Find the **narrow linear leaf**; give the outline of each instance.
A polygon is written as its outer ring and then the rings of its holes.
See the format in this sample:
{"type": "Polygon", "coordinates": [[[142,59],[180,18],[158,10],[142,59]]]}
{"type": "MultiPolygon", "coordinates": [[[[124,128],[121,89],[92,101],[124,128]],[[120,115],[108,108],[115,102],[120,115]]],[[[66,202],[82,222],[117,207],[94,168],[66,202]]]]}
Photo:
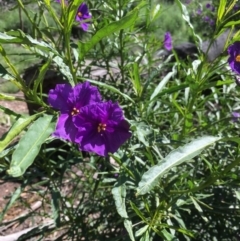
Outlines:
{"type": "Polygon", "coordinates": [[[226,5],[227,1],[225,0],[220,0],[219,7],[218,6],[217,21],[218,25],[222,19],[223,16],[226,8],[226,5]]]}
{"type": "Polygon", "coordinates": [[[1,223],[3,219],[5,214],[6,214],[6,213],[11,207],[21,194],[22,192],[22,188],[21,186],[17,188],[15,192],[11,195],[11,198],[5,206],[3,210],[1,211],[0,216],[0,221],[1,223]]]}
{"type": "Polygon", "coordinates": [[[130,71],[131,78],[130,79],[133,85],[135,93],[136,93],[136,95],[140,97],[142,93],[143,87],[141,84],[140,77],[140,75],[139,66],[137,62],[136,62],[132,64],[132,71],[130,71]]]}
{"type": "Polygon", "coordinates": [[[12,126],[9,131],[0,138],[0,152],[2,152],[13,140],[16,137],[32,122],[38,117],[41,115],[42,115],[42,113],[38,113],[29,117],[23,118],[24,117],[19,117],[19,114],[17,114],[19,118],[17,120],[12,126]]]}
{"type": "Polygon", "coordinates": [[[130,204],[132,208],[139,217],[146,223],[148,223],[148,221],[145,217],[145,216],[134,203],[130,201],[130,204]]]}
{"type": "Polygon", "coordinates": [[[57,190],[53,190],[51,191],[52,201],[51,199],[52,212],[53,218],[55,222],[55,226],[58,227],[60,224],[60,205],[61,195],[59,191],[57,190]]]}
{"type": "Polygon", "coordinates": [[[47,72],[51,63],[51,59],[49,58],[47,62],[42,65],[39,71],[39,73],[36,79],[35,78],[33,85],[34,83],[33,89],[34,93],[37,93],[37,90],[40,83],[42,83],[47,72]]]}
{"type": "Polygon", "coordinates": [[[128,233],[131,240],[131,241],[135,241],[135,239],[133,233],[132,226],[132,222],[130,220],[126,219],[124,221],[124,225],[128,233]]]}
{"type": "Polygon", "coordinates": [[[174,236],[165,229],[164,229],[161,231],[166,241],[170,241],[174,240],[174,236]]]}
{"type": "Polygon", "coordinates": [[[0,43],[10,43],[8,42],[13,43],[17,43],[22,42],[22,40],[16,37],[10,36],[4,33],[0,33],[0,43]]]}
{"type": "Polygon", "coordinates": [[[68,12],[68,17],[66,23],[67,26],[65,26],[64,30],[66,34],[71,32],[72,26],[76,16],[78,8],[83,1],[84,0],[74,0],[76,1],[71,1],[73,2],[69,5],[68,12]]]}
{"type": "Polygon", "coordinates": [[[175,75],[176,71],[171,71],[173,72],[169,72],[161,81],[155,89],[153,93],[150,98],[150,100],[153,100],[163,89],[170,79],[172,77],[175,75]]]}
{"type": "Polygon", "coordinates": [[[149,225],[146,225],[144,226],[138,230],[136,231],[135,236],[137,237],[141,236],[146,232],[149,227],[149,225]]]}
{"type": "Polygon", "coordinates": [[[220,137],[206,136],[205,137],[201,137],[181,147],[180,147],[173,151],[168,155],[158,164],[152,167],[146,172],[144,173],[140,182],[139,183],[138,188],[137,195],[142,195],[150,191],[153,187],[157,185],[158,181],[163,175],[164,174],[173,167],[178,165],[193,158],[198,155],[208,146],[220,140],[221,139],[220,137]]]}
{"type": "Polygon", "coordinates": [[[40,149],[42,144],[47,138],[53,132],[55,128],[55,123],[51,120],[53,120],[53,116],[49,115],[43,115],[45,116],[41,117],[34,122],[23,137],[21,139],[19,142],[18,146],[14,152],[13,153],[10,168],[7,172],[8,172],[8,174],[14,177],[18,177],[24,174],[27,168],[32,164],[40,149]]]}
{"type": "Polygon", "coordinates": [[[16,99],[16,97],[8,95],[1,93],[0,94],[0,100],[5,100],[12,101],[16,99]]]}
{"type": "Polygon", "coordinates": [[[195,207],[198,211],[201,217],[202,217],[205,222],[208,222],[209,221],[207,217],[203,215],[203,211],[201,207],[198,203],[194,198],[195,197],[190,196],[191,199],[195,207]]]}

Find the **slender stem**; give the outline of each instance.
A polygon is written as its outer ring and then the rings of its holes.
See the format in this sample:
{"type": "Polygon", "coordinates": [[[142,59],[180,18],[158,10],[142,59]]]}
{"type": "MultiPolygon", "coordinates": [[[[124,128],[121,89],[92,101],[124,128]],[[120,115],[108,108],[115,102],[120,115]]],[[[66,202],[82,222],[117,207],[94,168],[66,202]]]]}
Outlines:
{"type": "MultiPolygon", "coordinates": [[[[172,190],[171,189],[170,194],[182,194],[192,192],[197,192],[213,184],[219,179],[219,175],[217,175],[213,174],[213,175],[209,177],[206,181],[206,182],[199,186],[189,190],[172,190]]],[[[221,177],[222,177],[226,174],[233,168],[239,165],[240,159],[240,158],[237,158],[237,159],[227,166],[221,173],[221,177]]]]}

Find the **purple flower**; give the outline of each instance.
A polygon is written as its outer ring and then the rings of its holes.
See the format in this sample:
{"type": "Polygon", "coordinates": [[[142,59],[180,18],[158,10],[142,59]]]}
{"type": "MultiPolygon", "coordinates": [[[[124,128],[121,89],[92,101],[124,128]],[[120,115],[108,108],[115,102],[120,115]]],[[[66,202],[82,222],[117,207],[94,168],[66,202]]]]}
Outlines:
{"type": "Polygon", "coordinates": [[[228,58],[228,62],[232,70],[233,71],[238,74],[240,74],[240,41],[236,41],[236,42],[229,46],[228,49],[228,54],[231,56],[228,58]]]}
{"type": "Polygon", "coordinates": [[[211,6],[210,2],[209,4],[208,2],[206,5],[206,8],[210,8],[211,6]]]}
{"type": "Polygon", "coordinates": [[[82,107],[97,102],[101,101],[101,97],[98,91],[97,87],[91,86],[89,82],[85,82],[82,84],[77,84],[74,88],[69,84],[57,84],[54,89],[49,90],[48,102],[52,107],[60,111],[60,116],[59,116],[55,132],[54,131],[53,136],[70,141],[74,142],[76,134],[78,130],[74,124],[76,118],[81,112],[82,107]]]}
{"type": "Polygon", "coordinates": [[[215,25],[215,21],[212,19],[210,19],[209,22],[210,26],[214,26],[215,25]]]}
{"type": "Polygon", "coordinates": [[[209,16],[204,16],[203,19],[205,22],[209,22],[210,20],[209,16]]]}
{"type": "Polygon", "coordinates": [[[238,5],[234,5],[233,9],[234,11],[238,11],[239,10],[239,6],[238,5]]]}
{"type": "Polygon", "coordinates": [[[201,9],[197,9],[197,11],[196,11],[198,15],[201,15],[202,14],[202,10],[201,9]]]}
{"type": "Polygon", "coordinates": [[[89,26],[89,22],[86,22],[84,21],[91,18],[91,14],[90,16],[88,8],[86,4],[86,3],[83,2],[79,7],[77,13],[76,17],[76,21],[80,22],[80,24],[81,28],[85,31],[87,31],[89,26]]]}
{"type": "Polygon", "coordinates": [[[166,50],[171,51],[172,49],[172,38],[170,33],[168,32],[166,32],[164,38],[164,46],[166,50]]]}
{"type": "Polygon", "coordinates": [[[121,145],[128,139],[132,136],[129,130],[129,125],[123,116],[123,112],[117,103],[113,103],[110,101],[102,103],[97,103],[93,105],[89,105],[81,108],[81,114],[76,116],[75,124],[78,129],[78,132],[76,136],[76,141],[79,145],[80,150],[91,152],[93,152],[101,156],[107,156],[109,152],[112,153],[116,152],[121,145]]]}
{"type": "Polygon", "coordinates": [[[232,112],[232,120],[233,122],[237,122],[240,117],[240,113],[236,112],[232,112]]]}
{"type": "MultiPolygon", "coordinates": [[[[87,31],[89,27],[89,22],[84,22],[88,19],[92,18],[92,17],[89,13],[89,11],[86,3],[83,2],[79,7],[77,12],[75,20],[79,22],[81,27],[84,30],[82,31],[87,31]]],[[[61,3],[61,0],[56,0],[56,2],[61,3]]],[[[64,2],[67,4],[67,1],[64,2]]]]}

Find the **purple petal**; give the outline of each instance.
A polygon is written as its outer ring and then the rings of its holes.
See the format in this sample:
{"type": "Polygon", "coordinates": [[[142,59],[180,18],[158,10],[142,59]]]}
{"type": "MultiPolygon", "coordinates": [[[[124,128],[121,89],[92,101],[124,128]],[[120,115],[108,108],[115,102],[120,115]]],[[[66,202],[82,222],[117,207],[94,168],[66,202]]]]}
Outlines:
{"type": "Polygon", "coordinates": [[[69,94],[71,97],[72,93],[72,88],[70,84],[57,84],[55,87],[55,89],[51,89],[49,92],[48,97],[48,103],[54,108],[61,111],[63,113],[69,112],[69,105],[67,101],[69,97],[69,94]]]}
{"type": "Polygon", "coordinates": [[[206,5],[206,8],[210,8],[211,6],[210,2],[209,4],[208,2],[206,5]]]}
{"type": "Polygon", "coordinates": [[[92,104],[96,102],[100,102],[101,100],[101,96],[96,86],[91,86],[89,82],[86,82],[78,84],[73,88],[73,95],[68,97],[70,102],[75,103],[75,107],[78,109],[86,105],[88,105],[92,104]]]}
{"type": "Polygon", "coordinates": [[[72,116],[71,116],[67,114],[61,114],[59,117],[56,127],[55,132],[54,130],[53,136],[57,137],[61,139],[67,140],[73,142],[75,141],[75,136],[77,132],[77,129],[73,123],[72,116]]]}
{"type": "Polygon", "coordinates": [[[228,54],[230,55],[228,59],[228,62],[232,70],[233,71],[237,73],[238,74],[240,74],[240,42],[238,41],[234,43],[228,47],[228,54]]]}
{"type": "Polygon", "coordinates": [[[92,128],[88,129],[90,130],[84,130],[86,131],[82,132],[82,139],[80,143],[79,144],[79,149],[85,151],[89,152],[93,152],[101,156],[107,156],[108,153],[106,149],[106,142],[104,134],[103,136],[99,135],[99,133],[92,128]]]}
{"type": "Polygon", "coordinates": [[[84,2],[79,6],[78,11],[79,13],[80,11],[82,15],[88,14],[89,12],[86,2],[85,4],[84,2]]]}
{"type": "Polygon", "coordinates": [[[171,51],[172,49],[172,38],[170,33],[168,32],[165,33],[164,42],[164,46],[166,50],[171,51]]]}
{"type": "Polygon", "coordinates": [[[233,122],[237,122],[240,117],[240,113],[236,112],[232,112],[232,120],[233,122]]]}
{"type": "Polygon", "coordinates": [[[125,141],[131,137],[131,133],[129,131],[129,125],[123,118],[123,113],[121,109],[117,103],[113,103],[110,101],[103,103],[97,103],[93,105],[89,105],[82,108],[80,115],[76,116],[74,123],[78,129],[76,136],[75,142],[79,144],[79,148],[82,150],[96,153],[102,156],[107,156],[109,152],[114,153],[125,141]],[[99,125],[102,124],[106,125],[104,129],[99,130],[99,125]]]}
{"type": "MultiPolygon", "coordinates": [[[[122,120],[118,125],[114,127],[114,131],[112,132],[105,131],[105,132],[101,134],[97,132],[97,127],[93,128],[90,126],[80,133],[81,136],[79,144],[79,148],[84,151],[91,152],[93,152],[101,156],[107,156],[109,152],[110,153],[115,153],[124,142],[131,137],[131,133],[129,131],[129,124],[124,120],[122,120]]],[[[77,133],[76,138],[77,140],[79,137],[77,133]]],[[[84,126],[87,127],[87,125],[84,126]]]]}
{"type": "Polygon", "coordinates": [[[81,23],[80,25],[83,30],[83,31],[87,31],[89,27],[89,23],[81,23]]]}

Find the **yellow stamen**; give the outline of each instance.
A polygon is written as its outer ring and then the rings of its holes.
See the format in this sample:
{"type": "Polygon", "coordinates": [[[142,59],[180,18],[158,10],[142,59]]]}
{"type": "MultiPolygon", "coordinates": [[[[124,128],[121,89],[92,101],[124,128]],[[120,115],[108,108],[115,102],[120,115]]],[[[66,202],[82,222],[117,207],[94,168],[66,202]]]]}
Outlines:
{"type": "Polygon", "coordinates": [[[72,117],[73,116],[79,114],[79,110],[78,109],[74,107],[72,111],[71,112],[72,117]]]}
{"type": "Polygon", "coordinates": [[[237,55],[235,59],[237,62],[240,62],[240,55],[237,55]]]}
{"type": "Polygon", "coordinates": [[[101,123],[99,124],[97,130],[98,128],[98,132],[105,131],[106,130],[106,126],[108,125],[104,124],[101,123]]]}

